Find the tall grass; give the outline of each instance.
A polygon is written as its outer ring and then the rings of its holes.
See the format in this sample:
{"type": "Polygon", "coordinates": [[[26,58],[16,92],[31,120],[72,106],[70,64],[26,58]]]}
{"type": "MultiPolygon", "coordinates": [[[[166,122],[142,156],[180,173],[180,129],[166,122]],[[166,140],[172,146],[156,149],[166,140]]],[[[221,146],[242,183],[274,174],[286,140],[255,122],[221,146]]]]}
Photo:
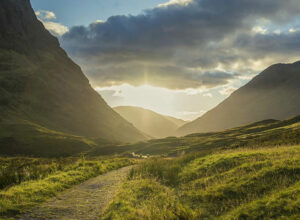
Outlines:
{"type": "Polygon", "coordinates": [[[106,211],[103,218],[112,220],[116,216],[121,219],[243,219],[275,219],[279,218],[290,219],[300,215],[300,146],[291,146],[289,147],[280,147],[256,149],[245,149],[229,150],[200,155],[189,155],[174,159],[167,159],[157,158],[146,161],[132,171],[127,182],[114,201],[106,211]],[[146,193],[151,192],[151,197],[143,197],[143,186],[145,182],[149,183],[146,193]],[[127,211],[120,211],[116,209],[116,205],[127,211]],[[168,192],[169,196],[156,197],[168,192]],[[159,206],[155,204],[165,204],[165,206],[159,206]],[[129,196],[133,199],[125,199],[129,196]]]}
{"type": "Polygon", "coordinates": [[[31,158],[15,157],[13,158],[0,158],[0,190],[13,185],[19,184],[22,182],[30,180],[41,179],[47,176],[52,173],[63,170],[67,166],[75,162],[78,158],[69,158],[53,159],[31,158]]]}
{"type": "Polygon", "coordinates": [[[164,184],[170,186],[175,186],[179,184],[179,174],[184,167],[191,161],[196,160],[194,159],[203,157],[212,151],[204,151],[200,153],[190,154],[180,157],[176,158],[172,158],[162,159],[158,157],[152,158],[140,164],[138,167],[134,168],[130,171],[129,178],[133,179],[137,177],[144,178],[153,178],[158,180],[164,184]]]}
{"type": "Polygon", "coordinates": [[[193,212],[190,210],[182,206],[177,198],[176,194],[174,190],[161,184],[155,180],[150,178],[144,178],[142,179],[137,179],[126,182],[123,187],[119,193],[117,198],[110,205],[104,214],[101,219],[153,219],[157,220],[162,219],[177,219],[183,216],[186,218],[192,217],[193,212]]]}
{"type": "MultiPolygon", "coordinates": [[[[120,168],[128,165],[133,164],[133,160],[125,158],[97,158],[88,160],[81,158],[76,160],[72,163],[60,164],[55,165],[51,164],[48,166],[53,167],[54,171],[49,172],[46,168],[44,174],[35,176],[31,180],[23,179],[20,184],[17,184],[0,191],[0,217],[5,216],[14,215],[22,212],[41,203],[54,196],[58,193],[74,185],[82,182],[88,179],[112,170],[120,168]]],[[[33,162],[30,169],[34,170],[39,168],[34,168],[33,162]]],[[[24,174],[22,170],[20,174],[24,174]]]]}

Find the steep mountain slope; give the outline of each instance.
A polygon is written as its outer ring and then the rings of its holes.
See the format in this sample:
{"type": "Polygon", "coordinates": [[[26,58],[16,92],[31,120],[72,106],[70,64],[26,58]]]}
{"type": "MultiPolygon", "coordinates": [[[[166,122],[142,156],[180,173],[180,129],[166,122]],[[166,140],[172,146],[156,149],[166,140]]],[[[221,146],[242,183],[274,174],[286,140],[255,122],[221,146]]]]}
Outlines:
{"type": "MultiPolygon", "coordinates": [[[[60,48],[58,40],[50,34],[36,17],[29,0],[0,0],[0,7],[0,127],[0,137],[1,147],[16,145],[22,145],[21,135],[15,132],[22,133],[22,129],[16,129],[19,125],[26,126],[36,125],[52,130],[80,136],[93,137],[125,142],[130,142],[146,139],[142,133],[112,110],[91,86],[79,67],[68,57],[64,50],[60,48]]],[[[37,137],[35,143],[39,142],[37,137]]]]}
{"type": "Polygon", "coordinates": [[[173,135],[174,131],[179,127],[178,125],[181,121],[181,120],[171,117],[162,115],[147,109],[131,106],[120,106],[113,109],[117,112],[123,117],[130,122],[137,128],[147,134],[151,136],[156,138],[160,138],[169,136],[173,135]]]}
{"type": "Polygon", "coordinates": [[[270,118],[280,120],[300,114],[300,61],[292,64],[277,64],[268,68],[244,86],[236,91],[228,98],[216,107],[199,118],[192,122],[186,124],[180,128],[177,132],[178,135],[184,135],[192,133],[202,132],[217,131],[243,125],[270,118]]]}

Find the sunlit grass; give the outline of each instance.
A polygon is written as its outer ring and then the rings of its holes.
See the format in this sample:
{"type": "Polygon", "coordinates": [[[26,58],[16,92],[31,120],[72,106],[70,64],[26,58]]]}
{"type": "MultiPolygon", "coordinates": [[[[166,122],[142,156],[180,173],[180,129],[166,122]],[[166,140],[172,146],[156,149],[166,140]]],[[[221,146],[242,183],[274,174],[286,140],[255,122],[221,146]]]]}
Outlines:
{"type": "MultiPolygon", "coordinates": [[[[60,170],[50,173],[46,173],[39,178],[31,180],[25,180],[21,183],[0,191],[0,216],[19,213],[27,209],[37,205],[56,195],[58,193],[72,186],[82,182],[88,179],[112,170],[117,169],[132,164],[134,160],[119,158],[99,158],[92,160],[88,160],[81,158],[70,164],[66,165],[60,170]]],[[[38,169],[38,165],[34,164],[31,164],[31,169],[35,173],[35,168],[38,169]]]]}
{"type": "Polygon", "coordinates": [[[121,219],[243,219],[274,219],[278,218],[291,219],[299,217],[300,213],[299,205],[300,191],[300,146],[228,150],[203,154],[189,155],[174,159],[152,159],[141,164],[132,171],[127,182],[118,196],[106,211],[104,218],[113,220],[115,216],[121,219]],[[148,188],[145,192],[141,189],[147,184],[148,188]],[[121,211],[116,207],[122,207],[121,211]],[[146,196],[150,192],[151,196],[146,196]]]}
{"type": "Polygon", "coordinates": [[[111,204],[102,218],[105,219],[171,219],[177,219],[178,216],[188,216],[193,213],[189,210],[182,206],[178,200],[174,190],[161,184],[153,178],[144,178],[142,179],[137,179],[131,180],[125,183],[123,187],[119,193],[117,198],[111,204]]]}
{"type": "Polygon", "coordinates": [[[188,135],[184,137],[167,137],[169,138],[151,140],[134,144],[119,146],[110,146],[98,149],[93,153],[97,154],[110,153],[119,152],[119,153],[128,151],[146,155],[146,154],[164,156],[178,156],[189,153],[198,153],[199,151],[218,150],[244,148],[246,147],[251,148],[257,148],[273,146],[279,146],[296,145],[300,144],[300,116],[283,121],[267,120],[248,125],[219,132],[199,133],[188,135]]]}

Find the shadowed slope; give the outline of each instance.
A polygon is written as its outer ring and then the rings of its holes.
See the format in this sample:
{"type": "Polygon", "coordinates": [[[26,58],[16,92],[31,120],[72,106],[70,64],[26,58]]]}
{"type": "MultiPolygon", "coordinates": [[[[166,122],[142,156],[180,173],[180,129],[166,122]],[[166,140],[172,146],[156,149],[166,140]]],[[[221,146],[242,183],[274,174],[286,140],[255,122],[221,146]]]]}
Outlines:
{"type": "MultiPolygon", "coordinates": [[[[57,39],[50,34],[37,19],[31,6],[29,0],[2,0],[0,3],[0,107],[0,131],[12,125],[23,124],[24,119],[25,120],[49,129],[70,134],[91,137],[99,137],[110,140],[128,142],[136,141],[145,139],[144,135],[110,108],[96,91],[94,91],[90,85],[88,80],[81,71],[80,67],[75,64],[60,47],[57,39]]],[[[15,137],[13,132],[7,132],[7,136],[3,136],[1,131],[0,138],[15,137]]]]}

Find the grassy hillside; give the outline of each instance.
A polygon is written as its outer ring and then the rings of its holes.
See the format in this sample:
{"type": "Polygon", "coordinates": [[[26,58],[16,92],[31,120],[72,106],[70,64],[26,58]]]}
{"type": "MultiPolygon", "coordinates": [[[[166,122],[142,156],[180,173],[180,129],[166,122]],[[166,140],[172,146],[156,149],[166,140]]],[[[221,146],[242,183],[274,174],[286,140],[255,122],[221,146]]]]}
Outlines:
{"type": "Polygon", "coordinates": [[[233,94],[217,106],[199,118],[181,127],[176,133],[180,136],[193,133],[218,131],[244,125],[258,121],[264,120],[269,118],[281,120],[298,115],[300,114],[300,61],[292,64],[280,64],[272,65],[257,76],[244,86],[235,91],[233,94]]]}
{"type": "Polygon", "coordinates": [[[115,152],[134,152],[139,154],[143,154],[172,156],[176,156],[192,152],[196,152],[208,150],[223,149],[232,149],[250,146],[255,147],[281,145],[300,144],[300,116],[283,121],[271,120],[267,120],[255,123],[245,126],[218,132],[192,134],[187,136],[178,138],[174,137],[170,137],[162,139],[151,140],[128,145],[110,146],[100,148],[96,148],[91,153],[100,154],[109,154],[115,152]]]}
{"type": "Polygon", "coordinates": [[[182,120],[167,116],[162,115],[150,110],[138,107],[132,106],[121,106],[113,108],[115,111],[141,131],[155,138],[160,138],[167,137],[173,135],[175,131],[180,125],[184,123],[182,120]]]}
{"type": "Polygon", "coordinates": [[[12,120],[10,121],[2,122],[0,129],[0,155],[12,156],[23,155],[41,157],[62,157],[74,155],[87,151],[91,149],[97,145],[96,140],[86,138],[78,136],[68,134],[52,130],[30,122],[23,120],[12,120]]]}
{"type": "Polygon", "coordinates": [[[300,116],[283,121],[267,120],[221,132],[196,134],[189,135],[181,138],[169,138],[151,141],[124,147],[141,154],[153,154],[157,156],[144,161],[131,171],[129,178],[123,185],[120,191],[103,215],[101,219],[299,219],[300,211],[300,116]],[[161,157],[161,155],[168,156],[183,155],[178,157],[161,157]]]}
{"type": "Polygon", "coordinates": [[[10,216],[14,216],[19,213],[38,205],[62,191],[86,180],[112,170],[133,164],[133,160],[126,158],[105,157],[90,158],[78,157],[55,159],[46,159],[30,158],[16,157],[14,158],[0,158],[0,218],[2,217],[6,219],[10,216]]]}
{"type": "Polygon", "coordinates": [[[110,205],[102,217],[104,219],[300,219],[300,146],[282,147],[253,149],[249,148],[215,151],[211,153],[201,153],[189,155],[173,159],[162,159],[156,158],[148,160],[132,170],[129,180],[124,184],[119,194],[110,205]]]}

